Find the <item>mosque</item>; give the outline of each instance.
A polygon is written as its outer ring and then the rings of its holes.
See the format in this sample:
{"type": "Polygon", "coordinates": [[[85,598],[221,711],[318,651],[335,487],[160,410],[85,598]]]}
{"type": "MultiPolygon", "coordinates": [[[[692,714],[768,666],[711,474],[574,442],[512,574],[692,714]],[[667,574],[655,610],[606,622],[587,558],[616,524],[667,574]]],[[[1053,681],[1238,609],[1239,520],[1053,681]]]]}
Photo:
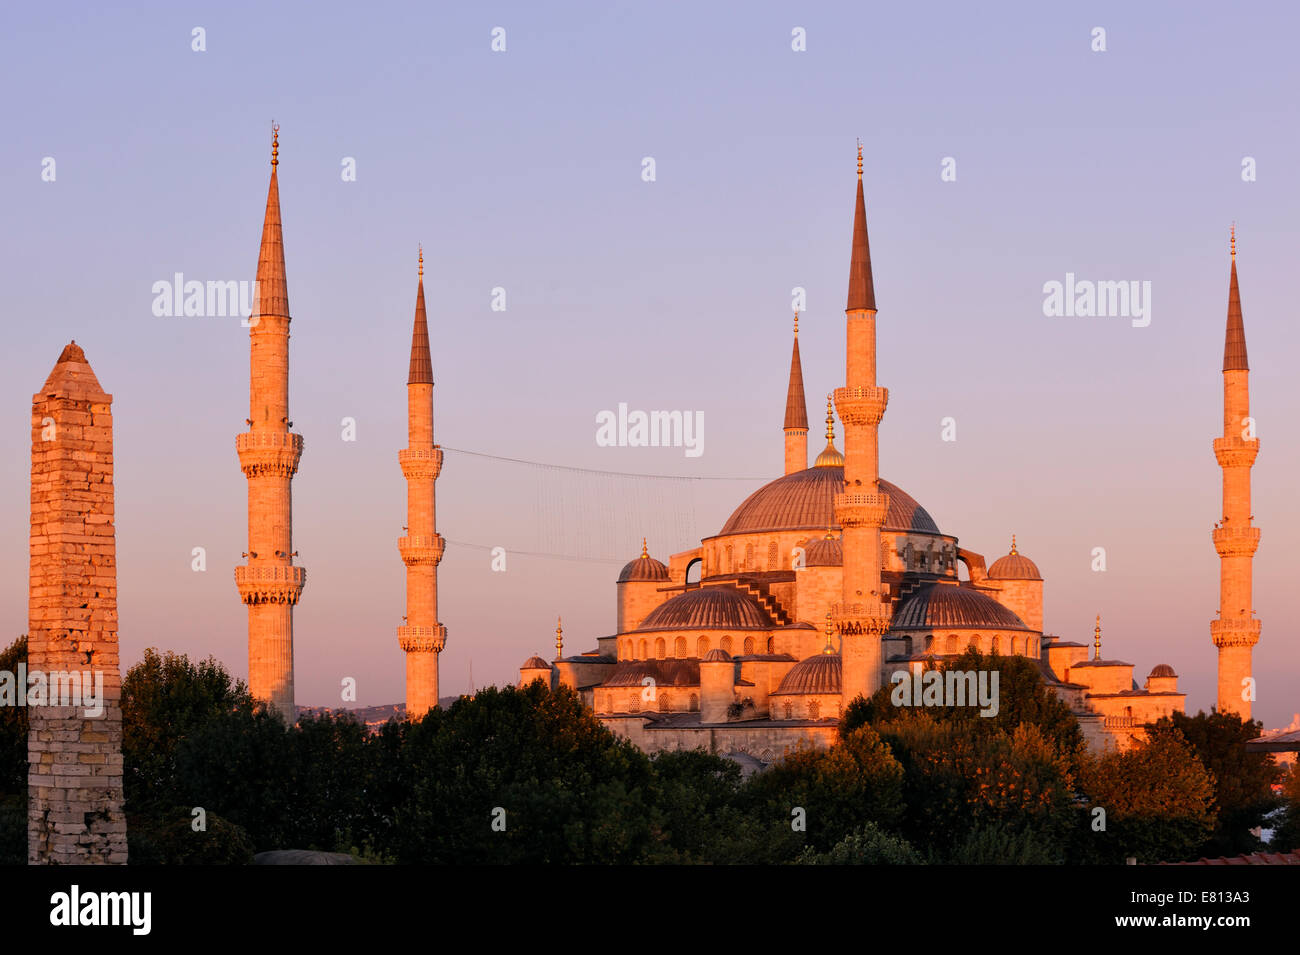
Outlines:
{"type": "MultiPolygon", "coordinates": [[[[643,548],[617,575],[614,630],[585,653],[565,655],[562,628],[557,625],[555,659],[532,656],[520,669],[521,686],[538,679],[575,688],[604,724],[647,751],[701,748],[771,762],[796,745],[827,745],[835,739],[839,719],[850,701],[891,682],[891,675],[955,657],[968,649],[1034,661],[1048,686],[1077,715],[1087,743],[1096,750],[1128,748],[1145,736],[1145,725],[1185,707],[1176,672],[1166,663],[1156,664],[1139,687],[1132,663],[1102,656],[1099,615],[1091,647],[1044,632],[1042,575],[1034,562],[1015,547],[989,564],[982,554],[963,548],[909,493],[879,475],[877,429],[890,395],[876,383],[875,302],[859,152],[847,309],[846,385],[827,404],[825,449],[807,466],[808,422],[796,318],[784,421],[784,473],[743,500],[715,535],[663,562],[643,548]],[[835,448],[834,410],[844,424],[844,453],[835,448]]],[[[1250,715],[1239,691],[1260,626],[1250,610],[1250,559],[1260,531],[1250,526],[1249,473],[1258,441],[1236,437],[1236,420],[1249,414],[1245,396],[1246,357],[1236,273],[1234,238],[1225,362],[1225,431],[1214,447],[1224,471],[1224,517],[1213,534],[1224,567],[1220,617],[1210,628],[1220,652],[1220,707],[1250,715]]]]}

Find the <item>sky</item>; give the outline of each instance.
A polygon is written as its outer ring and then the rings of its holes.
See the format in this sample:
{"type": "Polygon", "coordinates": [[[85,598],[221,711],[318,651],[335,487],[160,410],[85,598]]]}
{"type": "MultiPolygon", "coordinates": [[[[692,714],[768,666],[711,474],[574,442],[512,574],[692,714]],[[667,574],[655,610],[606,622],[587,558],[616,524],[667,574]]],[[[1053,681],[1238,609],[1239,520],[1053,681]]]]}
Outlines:
{"type": "Polygon", "coordinates": [[[879,382],[891,390],[881,434],[881,475],[910,492],[963,547],[996,559],[1016,540],[1045,576],[1045,629],[1086,643],[1101,612],[1105,656],[1134,662],[1139,680],[1160,661],[1175,666],[1191,712],[1214,703],[1218,561],[1209,534],[1222,509],[1212,439],[1220,433],[1229,223],[1238,224],[1238,265],[1261,453],[1254,469],[1254,605],[1264,629],[1254,655],[1259,719],[1276,728],[1300,711],[1300,660],[1289,558],[1300,523],[1291,477],[1300,467],[1300,394],[1288,365],[1300,342],[1294,319],[1300,69],[1292,49],[1300,18],[1292,4],[470,4],[228,3],[7,5],[0,16],[2,263],[10,296],[0,368],[0,640],[25,633],[31,397],[74,337],[114,401],[120,637],[125,667],[151,646],[216,659],[247,677],[247,618],[232,577],[246,543],[246,486],[233,445],[247,415],[248,332],[235,317],[155,316],[154,282],[252,280],[270,169],[270,122],[280,123],[280,186],[291,313],[291,418],[307,444],[294,485],[294,545],[309,576],[295,619],[297,702],[339,706],[342,680],[355,679],[360,706],[401,701],[405,669],[394,629],[402,622],[405,401],[418,243],[424,243],[438,442],[451,450],[437,486],[439,531],[451,542],[439,570],[443,695],[513,681],[526,656],[552,653],[557,614],[572,653],[614,630],[615,575],[646,535],[661,560],[716,532],[747,493],[780,474],[793,294],[805,290],[799,333],[816,455],[826,392],[844,382],[844,309],[860,137],[878,311],[879,382]],[[704,450],[598,445],[596,415],[619,407],[703,414],[704,450]],[[1150,318],[1046,316],[1044,285],[1067,277],[1149,287],[1150,318]],[[506,570],[492,571],[490,547],[506,548],[506,570]],[[515,465],[462,451],[557,466],[515,465]],[[613,478],[597,470],[673,478],[613,478]]]}

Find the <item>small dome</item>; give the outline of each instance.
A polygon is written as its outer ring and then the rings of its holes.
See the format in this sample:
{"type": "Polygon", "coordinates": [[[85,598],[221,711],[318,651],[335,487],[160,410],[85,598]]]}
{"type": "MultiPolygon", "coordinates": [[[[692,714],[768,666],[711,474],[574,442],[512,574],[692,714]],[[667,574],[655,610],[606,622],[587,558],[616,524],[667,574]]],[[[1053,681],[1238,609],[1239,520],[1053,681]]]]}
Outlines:
{"type": "Polygon", "coordinates": [[[815,467],[838,467],[842,468],[844,465],[844,457],[842,453],[830,443],[817,457],[814,464],[815,467]]]}
{"type": "Polygon", "coordinates": [[[808,658],[795,665],[783,678],[775,694],[839,694],[842,688],[842,664],[840,655],[823,653],[808,658]]]}
{"type": "Polygon", "coordinates": [[[666,581],[670,580],[668,569],[663,563],[643,552],[643,554],[627,563],[620,572],[617,582],[621,583],[631,581],[666,581]]]}
{"type": "Polygon", "coordinates": [[[805,549],[804,567],[837,567],[843,565],[842,540],[833,538],[821,538],[809,543],[805,549]]]}
{"type": "Polygon", "coordinates": [[[551,665],[540,657],[535,655],[531,657],[522,665],[521,669],[551,669],[551,665]]]}
{"type": "Polygon", "coordinates": [[[707,653],[701,662],[706,662],[710,663],[715,662],[732,662],[732,657],[728,652],[719,648],[715,648],[707,653]]]}
{"type": "Polygon", "coordinates": [[[1154,667],[1150,673],[1148,678],[1176,678],[1177,675],[1172,666],[1168,664],[1161,663],[1154,667]]]}
{"type": "Polygon", "coordinates": [[[936,582],[922,586],[902,600],[896,608],[891,626],[891,630],[974,629],[1025,630],[1030,629],[1016,614],[989,596],[973,589],[952,584],[936,582]]]}
{"type": "Polygon", "coordinates": [[[1010,553],[996,560],[988,569],[987,574],[990,579],[1005,580],[1042,580],[1041,574],[1033,561],[1018,552],[1013,534],[1010,553]]]}
{"type": "Polygon", "coordinates": [[[638,630],[767,630],[775,626],[763,607],[752,597],[730,587],[705,587],[685,592],[668,600],[654,609],[644,620],[638,630]]]}

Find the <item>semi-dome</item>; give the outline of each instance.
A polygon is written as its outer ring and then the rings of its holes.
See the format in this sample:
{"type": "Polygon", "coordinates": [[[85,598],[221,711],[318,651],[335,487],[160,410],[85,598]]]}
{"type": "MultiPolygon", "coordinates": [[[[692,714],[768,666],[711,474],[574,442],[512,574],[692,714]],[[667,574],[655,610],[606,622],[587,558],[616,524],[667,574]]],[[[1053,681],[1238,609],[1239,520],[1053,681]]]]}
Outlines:
{"type": "Polygon", "coordinates": [[[834,538],[821,538],[808,543],[805,548],[804,567],[837,567],[843,564],[842,540],[834,538]]]}
{"type": "Polygon", "coordinates": [[[903,599],[895,610],[891,630],[976,629],[1031,630],[1016,614],[984,593],[954,584],[935,582],[923,586],[903,599]]]}
{"type": "Polygon", "coordinates": [[[806,659],[795,665],[783,678],[775,694],[839,694],[842,689],[842,670],[841,655],[822,653],[806,659]]]}
{"type": "Polygon", "coordinates": [[[522,665],[521,669],[551,669],[551,665],[539,656],[532,656],[522,665]]]}
{"type": "Polygon", "coordinates": [[[992,579],[1005,580],[1042,580],[1041,574],[1033,561],[1018,552],[1016,548],[1014,534],[1010,553],[998,559],[988,568],[987,576],[992,579]]]}
{"type": "Polygon", "coordinates": [[[726,651],[719,648],[714,648],[708,652],[702,660],[702,662],[717,662],[728,663],[732,662],[732,656],[726,651]]]}
{"type": "Polygon", "coordinates": [[[1177,675],[1173,667],[1168,664],[1162,663],[1155,666],[1149,674],[1149,678],[1176,678],[1177,675]]]}
{"type": "MultiPolygon", "coordinates": [[[[833,503],[835,495],[843,492],[843,467],[822,466],[794,472],[772,481],[755,491],[733,513],[717,536],[788,530],[824,530],[835,525],[833,503]]],[[[890,498],[884,526],[885,531],[939,534],[939,529],[929,514],[906,492],[884,479],[879,479],[880,490],[890,498]]]]}
{"type": "Polygon", "coordinates": [[[762,606],[752,597],[730,587],[704,587],[685,592],[670,599],[653,610],[636,630],[767,630],[775,626],[762,606]]]}

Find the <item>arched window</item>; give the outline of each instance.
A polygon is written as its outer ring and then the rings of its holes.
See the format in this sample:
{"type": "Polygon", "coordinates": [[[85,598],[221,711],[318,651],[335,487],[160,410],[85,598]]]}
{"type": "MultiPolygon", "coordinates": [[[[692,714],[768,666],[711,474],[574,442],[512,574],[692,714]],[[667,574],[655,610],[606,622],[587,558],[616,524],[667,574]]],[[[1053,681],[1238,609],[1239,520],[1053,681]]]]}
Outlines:
{"type": "Polygon", "coordinates": [[[733,545],[729,544],[726,547],[726,572],[731,573],[735,571],[734,560],[734,552],[733,545]]]}
{"type": "Polygon", "coordinates": [[[925,636],[925,653],[932,653],[934,648],[934,636],[931,634],[925,636]]]}
{"type": "Polygon", "coordinates": [[[655,646],[656,648],[656,658],[660,660],[665,659],[667,655],[665,638],[657,638],[655,646]]]}
{"type": "Polygon", "coordinates": [[[979,650],[980,646],[980,640],[979,635],[971,635],[968,641],[968,649],[973,650],[979,650]]]}
{"type": "Polygon", "coordinates": [[[699,699],[697,694],[692,693],[689,697],[689,712],[697,712],[699,708],[699,699]]]}
{"type": "Polygon", "coordinates": [[[745,559],[745,563],[742,569],[747,571],[751,571],[755,569],[754,562],[754,546],[752,542],[746,544],[745,559]]]}
{"type": "Polygon", "coordinates": [[[666,693],[660,693],[658,696],[658,708],[659,712],[671,712],[670,696],[666,693]]]}
{"type": "Polygon", "coordinates": [[[745,637],[743,644],[743,654],[748,655],[753,654],[754,650],[754,642],[752,637],[745,637]]]}
{"type": "Polygon", "coordinates": [[[1016,655],[1020,653],[1020,638],[1016,636],[1012,636],[1010,640],[1010,651],[1012,655],[1016,655]]]}
{"type": "Polygon", "coordinates": [[[958,651],[958,636],[955,634],[950,634],[947,639],[947,653],[955,655],[958,651]]]}
{"type": "Polygon", "coordinates": [[[784,702],[784,718],[787,720],[792,719],[793,707],[793,703],[788,700],[784,702]]]}
{"type": "Polygon", "coordinates": [[[729,635],[721,637],[720,648],[729,654],[732,652],[732,640],[729,635]]]}
{"type": "Polygon", "coordinates": [[[766,648],[768,654],[774,653],[774,638],[770,636],[767,640],[766,648]]]}
{"type": "Polygon", "coordinates": [[[1000,654],[1001,650],[1000,641],[1000,635],[994,635],[991,639],[991,652],[994,654],[1000,654]]]}
{"type": "Polygon", "coordinates": [[[702,636],[697,639],[696,654],[698,658],[704,658],[708,653],[710,649],[710,640],[706,637],[702,636]]]}
{"type": "Polygon", "coordinates": [[[683,636],[679,636],[675,641],[674,652],[674,656],[679,659],[685,659],[687,655],[687,639],[683,636]]]}
{"type": "Polygon", "coordinates": [[[647,659],[647,642],[645,638],[641,638],[639,645],[639,652],[638,659],[647,659]]]}
{"type": "Polygon", "coordinates": [[[811,720],[815,720],[819,719],[819,700],[813,699],[808,701],[808,718],[811,720]]]}
{"type": "Polygon", "coordinates": [[[1026,655],[1032,656],[1036,656],[1038,652],[1037,645],[1037,639],[1028,637],[1026,639],[1026,645],[1025,649],[1026,655]]]}
{"type": "Polygon", "coordinates": [[[770,543],[769,548],[769,554],[768,561],[769,569],[774,571],[779,569],[779,551],[777,542],[774,538],[770,543]]]}
{"type": "Polygon", "coordinates": [[[638,713],[640,709],[639,691],[634,691],[630,699],[628,706],[628,711],[632,713],[638,713]]]}

